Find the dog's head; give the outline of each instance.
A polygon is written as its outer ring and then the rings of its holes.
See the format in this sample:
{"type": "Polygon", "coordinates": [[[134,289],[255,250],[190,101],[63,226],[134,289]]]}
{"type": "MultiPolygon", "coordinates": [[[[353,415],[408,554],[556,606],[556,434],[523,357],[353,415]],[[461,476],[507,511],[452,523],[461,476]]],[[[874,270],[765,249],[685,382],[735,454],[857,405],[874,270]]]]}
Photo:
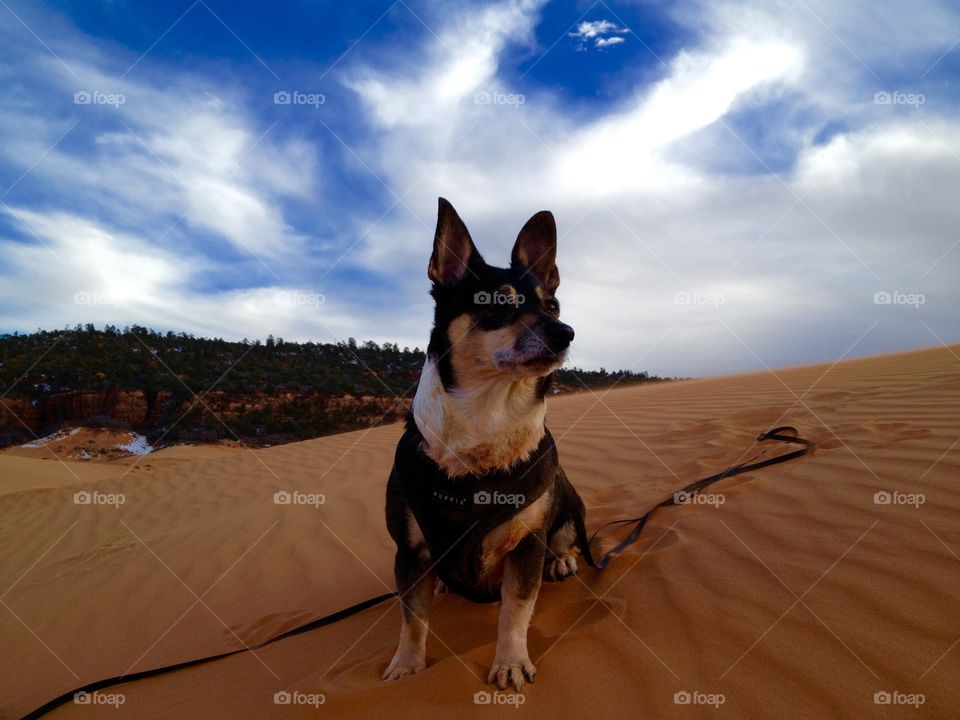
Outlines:
{"type": "Polygon", "coordinates": [[[430,351],[436,358],[441,379],[446,389],[467,387],[476,382],[498,377],[529,378],[547,378],[562,364],[574,335],[573,329],[559,320],[560,307],[555,295],[560,280],[556,264],[556,225],[552,214],[546,210],[536,213],[522,228],[513,247],[509,269],[489,266],[477,250],[466,227],[450,203],[440,197],[437,229],[427,274],[433,283],[432,294],[436,302],[435,323],[430,342],[430,351]]]}

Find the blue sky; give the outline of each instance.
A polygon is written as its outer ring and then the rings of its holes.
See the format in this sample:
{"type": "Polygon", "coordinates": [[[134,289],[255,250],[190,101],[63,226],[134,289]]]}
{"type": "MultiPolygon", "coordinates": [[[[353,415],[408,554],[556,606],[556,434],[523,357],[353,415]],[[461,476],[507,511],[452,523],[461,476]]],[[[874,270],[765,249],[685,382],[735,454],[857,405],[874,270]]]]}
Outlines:
{"type": "Polygon", "coordinates": [[[34,3],[0,2],[0,130],[0,329],[26,331],[88,322],[143,325],[237,339],[274,336],[325,341],[353,337],[425,346],[431,318],[426,272],[438,194],[454,202],[489,262],[504,265],[517,230],[534,211],[551,208],[558,219],[563,316],[578,330],[572,361],[584,367],[633,367],[670,375],[706,375],[791,365],[958,341],[960,126],[956,88],[960,67],[960,13],[947,2],[672,2],[320,3],[130,2],[34,3]]]}

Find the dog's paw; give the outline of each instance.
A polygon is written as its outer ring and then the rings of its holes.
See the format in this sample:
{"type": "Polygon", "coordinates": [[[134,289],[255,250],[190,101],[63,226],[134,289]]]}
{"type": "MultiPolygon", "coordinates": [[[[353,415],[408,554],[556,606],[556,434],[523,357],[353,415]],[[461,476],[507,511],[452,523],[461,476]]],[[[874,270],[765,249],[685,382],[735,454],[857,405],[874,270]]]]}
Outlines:
{"type": "Polygon", "coordinates": [[[536,668],[527,656],[520,658],[514,658],[503,660],[495,659],[488,675],[487,682],[496,684],[500,690],[505,690],[510,687],[519,692],[523,686],[525,680],[532,683],[537,672],[536,668]]]}
{"type": "Polygon", "coordinates": [[[567,554],[546,563],[544,567],[543,579],[553,582],[561,581],[568,576],[575,575],[579,569],[574,554],[567,554]]]}
{"type": "Polygon", "coordinates": [[[412,657],[408,655],[402,655],[398,652],[393,658],[387,668],[384,672],[381,679],[385,681],[395,680],[418,673],[426,667],[425,657],[412,657]]]}

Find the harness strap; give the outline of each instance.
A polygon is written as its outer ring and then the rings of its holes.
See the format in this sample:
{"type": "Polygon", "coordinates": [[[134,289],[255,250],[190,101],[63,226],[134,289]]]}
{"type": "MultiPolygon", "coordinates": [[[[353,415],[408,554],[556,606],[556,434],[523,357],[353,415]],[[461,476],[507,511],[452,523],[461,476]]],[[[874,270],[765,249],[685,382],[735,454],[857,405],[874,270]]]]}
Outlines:
{"type": "MultiPolygon", "coordinates": [[[[585,559],[590,566],[600,570],[606,566],[611,558],[636,541],[650,516],[659,508],[676,504],[676,496],[680,493],[692,494],[709,485],[724,479],[802,457],[816,450],[816,444],[799,436],[798,431],[791,426],[781,426],[757,436],[757,442],[771,440],[800,445],[800,449],[768,459],[756,461],[765,451],[759,453],[745,463],[733,465],[722,472],[691,483],[638,517],[612,521],[601,526],[588,538],[582,520],[577,524],[577,541],[585,559]],[[635,523],[634,528],[619,544],[604,554],[599,561],[595,561],[590,550],[590,546],[599,533],[608,526],[635,523]]],[[[208,656],[119,676],[98,680],[62,694],[24,716],[24,720],[32,720],[38,718],[81,693],[90,693],[109,687],[166,673],[244,652],[259,649],[283,639],[339,621],[398,596],[396,592],[383,594],[363,601],[338,611],[316,619],[252,646],[227,651],[208,656]]]]}

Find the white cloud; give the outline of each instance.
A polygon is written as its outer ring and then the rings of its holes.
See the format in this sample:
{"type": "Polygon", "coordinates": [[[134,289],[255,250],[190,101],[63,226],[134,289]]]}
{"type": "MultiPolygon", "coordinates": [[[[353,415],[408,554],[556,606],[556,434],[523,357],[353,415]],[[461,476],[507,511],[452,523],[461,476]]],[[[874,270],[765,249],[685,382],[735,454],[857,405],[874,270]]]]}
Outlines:
{"type": "Polygon", "coordinates": [[[611,37],[607,38],[598,38],[595,43],[595,47],[602,48],[624,43],[625,39],[622,37],[611,37]]]}
{"type": "Polygon", "coordinates": [[[564,184],[564,195],[590,194],[600,196],[615,192],[646,189],[660,191],[672,185],[686,185],[697,180],[689,169],[676,166],[665,159],[663,152],[670,144],[716,121],[727,113],[736,101],[766,82],[794,82],[803,68],[803,54],[798,48],[779,41],[758,42],[737,38],[719,53],[682,53],[671,63],[669,75],[635,100],[633,107],[610,115],[577,131],[568,139],[558,157],[555,176],[564,184]]]}
{"type": "Polygon", "coordinates": [[[621,27],[607,20],[597,20],[593,21],[583,21],[578,24],[576,30],[568,35],[579,40],[578,50],[585,50],[588,46],[588,42],[592,40],[594,48],[599,49],[626,42],[624,38],[620,36],[630,32],[625,28],[621,27]]]}
{"type": "Polygon", "coordinates": [[[122,233],[82,217],[60,212],[43,214],[11,207],[6,213],[37,242],[28,244],[0,238],[0,250],[5,258],[4,281],[0,288],[0,326],[21,327],[25,316],[41,327],[54,328],[81,321],[99,324],[139,324],[160,329],[183,330],[209,336],[262,338],[271,333],[292,340],[344,338],[353,333],[352,316],[339,297],[329,297],[309,288],[277,284],[246,289],[203,289],[203,276],[217,270],[216,264],[198,252],[186,256],[161,249],[144,238],[122,233]]]}
{"type": "Polygon", "coordinates": [[[84,198],[90,207],[108,205],[111,216],[129,215],[131,223],[142,224],[146,218],[164,228],[179,217],[186,228],[213,234],[240,251],[269,259],[301,250],[304,238],[286,224],[279,200],[286,197],[308,197],[314,186],[316,154],[301,142],[275,142],[256,125],[239,104],[243,100],[214,95],[194,78],[167,78],[163,87],[148,82],[120,79],[80,60],[70,58],[71,74],[55,59],[39,58],[32,84],[32,99],[0,120],[1,124],[20,142],[4,144],[7,158],[27,167],[42,156],[29,175],[53,185],[70,178],[75,201],[84,198]],[[116,107],[72,104],[68,101],[77,91],[119,94],[126,100],[116,107]],[[56,138],[76,122],[76,129],[50,150],[56,138]],[[33,120],[33,115],[60,120],[33,120]],[[77,143],[74,139],[85,134],[85,142],[77,143]]]}
{"type": "Polygon", "coordinates": [[[427,62],[409,59],[387,82],[376,69],[354,70],[348,76],[347,85],[355,90],[369,108],[373,119],[383,127],[437,125],[438,120],[454,112],[462,101],[473,98],[476,92],[494,90],[491,84],[496,74],[499,55],[508,43],[527,40],[532,29],[534,14],[544,0],[517,0],[488,6],[471,13],[459,15],[452,7],[445,27],[431,45],[427,62]]]}
{"type": "Polygon", "coordinates": [[[586,39],[601,37],[612,32],[626,32],[614,24],[606,20],[600,20],[596,21],[582,21],[577,27],[576,31],[570,33],[571,36],[586,39]]]}
{"type": "MultiPolygon", "coordinates": [[[[41,244],[28,245],[9,242],[4,244],[5,255],[10,261],[9,269],[17,268],[25,274],[33,274],[34,287],[44,287],[45,300],[69,301],[78,293],[86,293],[109,300],[111,304],[136,303],[159,299],[185,275],[177,259],[168,253],[123,233],[113,233],[88,219],[60,212],[39,213],[11,207],[8,214],[41,244]]],[[[201,270],[202,260],[195,258],[183,258],[183,266],[191,273],[201,270]]],[[[9,303],[23,304],[23,295],[9,297],[9,303]]],[[[31,303],[39,300],[35,292],[28,293],[31,303]]]]}

